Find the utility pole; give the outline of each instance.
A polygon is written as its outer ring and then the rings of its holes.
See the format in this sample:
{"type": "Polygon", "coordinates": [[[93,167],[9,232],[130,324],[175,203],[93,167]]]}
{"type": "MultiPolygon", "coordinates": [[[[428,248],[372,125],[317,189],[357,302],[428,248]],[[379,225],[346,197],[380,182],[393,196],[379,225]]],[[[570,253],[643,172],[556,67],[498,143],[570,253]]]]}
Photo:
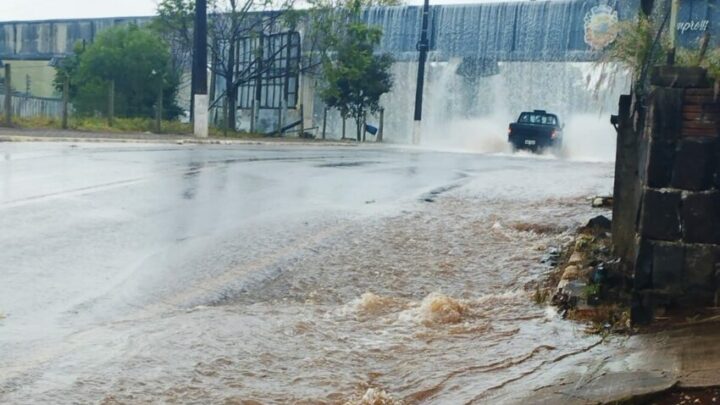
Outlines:
{"type": "Polygon", "coordinates": [[[197,0],[195,14],[192,77],[193,115],[194,133],[196,137],[204,138],[208,136],[208,109],[207,72],[207,0],[197,0]]]}
{"type": "Polygon", "coordinates": [[[12,126],[12,91],[11,68],[10,64],[4,64],[5,72],[5,79],[4,83],[5,95],[4,103],[5,115],[5,125],[9,127],[12,126]]]}
{"type": "Polygon", "coordinates": [[[322,139],[324,140],[326,139],[326,135],[327,117],[328,109],[326,106],[324,109],[323,118],[322,135],[322,139]]]}
{"type": "Polygon", "coordinates": [[[424,83],[425,67],[429,46],[428,35],[429,1],[430,0],[424,0],[422,23],[421,38],[416,47],[419,52],[419,58],[416,91],[415,104],[414,119],[413,136],[412,140],[413,144],[417,145],[420,143],[421,131],[422,109],[424,83]]]}
{"type": "Polygon", "coordinates": [[[300,117],[299,136],[300,138],[304,138],[305,134],[304,115],[304,106],[302,103],[302,99],[299,108],[300,117]]]}
{"type": "Polygon", "coordinates": [[[670,30],[670,50],[668,56],[667,64],[672,66],[675,62],[676,49],[677,45],[677,24],[680,2],[680,0],[671,0],[670,30]]]}
{"type": "Polygon", "coordinates": [[[641,0],[641,9],[643,13],[645,16],[649,16],[652,14],[654,6],[654,0],[641,0]]]}
{"type": "Polygon", "coordinates": [[[253,108],[252,113],[252,124],[251,132],[257,132],[260,119],[260,111],[262,96],[262,75],[263,69],[264,47],[264,34],[259,31],[258,44],[256,52],[256,66],[255,89],[252,105],[253,108]]]}

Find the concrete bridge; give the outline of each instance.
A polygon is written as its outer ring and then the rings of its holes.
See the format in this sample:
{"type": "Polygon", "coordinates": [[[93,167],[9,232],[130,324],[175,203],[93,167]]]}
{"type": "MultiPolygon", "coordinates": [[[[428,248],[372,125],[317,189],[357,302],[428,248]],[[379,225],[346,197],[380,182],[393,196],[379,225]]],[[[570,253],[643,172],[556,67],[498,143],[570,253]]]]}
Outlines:
{"type": "MultiPolygon", "coordinates": [[[[597,56],[588,40],[586,20],[598,6],[605,6],[622,20],[636,14],[638,0],[560,0],[556,1],[533,1],[432,7],[430,18],[431,44],[436,58],[462,57],[482,55],[486,58],[499,61],[508,60],[594,60],[597,56]]],[[[15,22],[0,22],[0,59],[45,60],[72,52],[74,44],[80,41],[92,41],[98,32],[114,25],[132,23],[143,24],[149,21],[151,17],[127,17],[123,18],[15,22]]],[[[368,23],[381,26],[385,32],[380,50],[390,52],[400,58],[415,58],[415,46],[419,36],[421,16],[421,8],[416,6],[370,8],[364,12],[364,18],[368,23]]],[[[595,29],[604,29],[596,24],[595,29]]]]}
{"type": "MultiPolygon", "coordinates": [[[[446,59],[454,57],[479,57],[495,61],[592,61],[598,58],[597,50],[604,46],[604,30],[613,29],[606,24],[615,16],[621,21],[637,15],[640,0],[547,0],[537,1],[503,2],[483,4],[432,6],[430,17],[431,45],[435,59],[446,59]]],[[[131,23],[146,24],[152,17],[122,17],[120,18],[0,22],[0,60],[45,60],[72,52],[74,44],[80,41],[92,41],[98,32],[114,25],[131,23]]],[[[390,52],[400,59],[415,58],[415,46],[419,37],[421,8],[416,6],[370,8],[364,12],[364,18],[368,23],[381,26],[385,31],[380,50],[390,52]]],[[[711,22],[720,20],[720,10],[716,6],[717,0],[683,0],[677,29],[682,42],[690,44],[707,31],[712,32],[711,38],[717,38],[720,29],[711,22]]]]}
{"type": "MultiPolygon", "coordinates": [[[[601,49],[612,40],[612,24],[616,21],[629,20],[637,14],[640,0],[530,0],[522,1],[461,5],[431,6],[430,29],[431,61],[452,61],[450,69],[459,76],[469,78],[496,75],[500,69],[498,62],[591,62],[599,58],[601,49]]],[[[82,41],[91,42],[99,32],[115,25],[132,23],[140,25],[148,23],[152,17],[122,17],[118,18],[9,22],[0,22],[0,60],[12,60],[18,90],[38,96],[51,97],[56,95],[52,82],[55,71],[46,64],[50,58],[70,54],[75,44],[82,41]]],[[[421,8],[416,6],[370,8],[364,11],[363,18],[368,23],[382,27],[384,34],[379,51],[392,53],[398,61],[398,69],[407,73],[398,76],[399,83],[412,75],[411,70],[417,54],[415,47],[420,35],[421,8]]],[[[720,0],[683,0],[677,29],[682,43],[691,44],[707,31],[711,32],[716,44],[718,28],[710,22],[720,20],[720,9],[713,6],[720,0]]],[[[316,102],[313,97],[312,80],[301,80],[306,114],[313,115],[312,107],[316,102]]],[[[390,95],[397,105],[404,105],[408,100],[396,100],[390,95]]],[[[480,103],[477,98],[471,100],[462,104],[480,103]]],[[[400,121],[400,112],[395,110],[395,117],[400,121]]],[[[288,115],[287,121],[297,119],[288,115]]],[[[278,118],[268,118],[269,123],[278,118]]],[[[268,112],[275,117],[276,112],[268,112]]]]}

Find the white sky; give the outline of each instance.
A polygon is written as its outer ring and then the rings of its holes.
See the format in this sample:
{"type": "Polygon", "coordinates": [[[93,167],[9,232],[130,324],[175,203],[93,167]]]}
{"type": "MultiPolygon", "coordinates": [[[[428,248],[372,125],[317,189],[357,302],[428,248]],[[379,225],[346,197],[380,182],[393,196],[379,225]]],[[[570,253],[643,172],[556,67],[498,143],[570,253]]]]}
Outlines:
{"type": "MultiPolygon", "coordinates": [[[[109,17],[134,16],[144,16],[153,15],[155,11],[157,0],[0,0],[0,21],[57,19],[74,18],[109,17]]],[[[502,0],[430,0],[431,4],[479,3],[487,2],[496,2],[502,0]]],[[[406,4],[421,4],[423,0],[405,0],[406,4]]]]}

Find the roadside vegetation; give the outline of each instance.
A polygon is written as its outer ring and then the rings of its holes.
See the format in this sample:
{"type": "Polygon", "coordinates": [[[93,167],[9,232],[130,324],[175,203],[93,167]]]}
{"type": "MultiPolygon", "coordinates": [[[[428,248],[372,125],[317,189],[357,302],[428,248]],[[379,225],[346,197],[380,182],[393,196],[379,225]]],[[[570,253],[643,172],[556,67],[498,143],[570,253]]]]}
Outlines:
{"type": "MultiPolygon", "coordinates": [[[[103,117],[71,117],[68,122],[68,129],[73,131],[104,133],[149,133],[171,135],[193,135],[192,124],[181,122],[177,120],[163,120],[161,126],[162,130],[158,132],[156,126],[156,120],[148,118],[116,118],[112,126],[108,125],[107,119],[103,117]]],[[[13,121],[16,128],[22,129],[45,130],[60,130],[62,125],[61,120],[56,118],[44,117],[21,118],[16,116],[13,121]]],[[[227,132],[221,128],[210,126],[210,137],[216,137],[237,138],[242,139],[263,137],[266,135],[241,131],[227,132]]]]}
{"type": "MultiPolygon", "coordinates": [[[[313,0],[308,2],[311,8],[296,8],[292,0],[277,3],[254,0],[218,0],[209,2],[208,37],[208,61],[212,79],[209,85],[212,113],[210,133],[217,136],[256,137],[261,135],[238,131],[238,97],[240,86],[280,77],[280,68],[294,74],[305,74],[315,79],[320,88],[320,96],[329,109],[336,109],[344,119],[355,119],[358,141],[363,141],[367,116],[380,110],[380,97],[391,90],[393,82],[390,70],[393,60],[390,55],[374,54],[383,34],[380,28],[366,25],[360,18],[362,7],[399,4],[399,0],[313,0]],[[246,46],[248,39],[266,38],[295,32],[303,26],[311,27],[306,33],[297,65],[277,61],[278,55],[290,54],[289,44],[280,44],[289,50],[277,49],[268,56],[261,55],[245,70],[238,68],[239,46],[246,46]]],[[[66,91],[71,107],[66,128],[73,130],[99,132],[146,132],[176,134],[192,134],[188,108],[191,100],[183,100],[190,85],[189,69],[192,61],[194,0],[159,0],[157,7],[157,17],[150,23],[141,27],[133,24],[112,27],[98,34],[93,42],[76,44],[72,55],[55,61],[56,77],[53,84],[60,95],[66,91]]],[[[45,117],[24,118],[14,117],[15,127],[38,129],[61,129],[63,120],[45,117]]],[[[256,128],[250,123],[251,133],[256,128]]]]}
{"type": "Polygon", "coordinates": [[[111,28],[98,34],[94,42],[86,45],[77,44],[73,56],[65,59],[58,65],[55,84],[58,91],[62,92],[65,79],[69,79],[69,95],[77,117],[83,118],[104,115],[113,115],[123,118],[134,118],[155,117],[158,108],[162,108],[163,116],[171,120],[179,117],[182,111],[176,102],[178,90],[180,73],[171,70],[169,46],[151,30],[132,25],[111,28]]]}
{"type": "MultiPolygon", "coordinates": [[[[620,22],[617,40],[605,50],[601,62],[617,62],[632,71],[634,81],[640,80],[643,70],[659,65],[665,64],[671,49],[668,27],[665,25],[663,32],[657,36],[663,22],[655,18],[642,15],[636,19],[620,22]]],[[[708,49],[709,36],[705,36],[700,38],[696,46],[688,47],[680,47],[676,49],[675,66],[697,66],[705,68],[712,79],[720,79],[720,48],[708,49]]]]}
{"type": "Polygon", "coordinates": [[[324,63],[325,84],[321,92],[321,97],[328,107],[337,109],[344,120],[350,117],[355,120],[357,141],[364,141],[364,129],[368,114],[377,113],[380,109],[380,97],[391,90],[393,83],[390,71],[393,61],[389,54],[375,55],[373,51],[380,41],[382,34],[381,30],[374,27],[369,27],[362,23],[356,22],[348,26],[347,30],[338,42],[336,55],[333,59],[328,58],[324,63]]]}

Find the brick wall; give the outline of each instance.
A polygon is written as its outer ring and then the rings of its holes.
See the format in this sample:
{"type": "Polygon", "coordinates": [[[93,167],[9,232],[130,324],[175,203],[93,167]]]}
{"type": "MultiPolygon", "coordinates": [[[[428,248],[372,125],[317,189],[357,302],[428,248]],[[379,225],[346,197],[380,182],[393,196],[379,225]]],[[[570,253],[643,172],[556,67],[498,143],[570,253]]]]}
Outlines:
{"type": "Polygon", "coordinates": [[[659,309],[676,309],[711,306],[716,304],[720,266],[720,139],[719,135],[720,99],[713,84],[707,78],[704,70],[696,68],[660,68],[654,74],[652,91],[647,100],[645,122],[639,143],[641,197],[637,213],[633,315],[633,321],[640,323],[650,322],[659,309]]]}

